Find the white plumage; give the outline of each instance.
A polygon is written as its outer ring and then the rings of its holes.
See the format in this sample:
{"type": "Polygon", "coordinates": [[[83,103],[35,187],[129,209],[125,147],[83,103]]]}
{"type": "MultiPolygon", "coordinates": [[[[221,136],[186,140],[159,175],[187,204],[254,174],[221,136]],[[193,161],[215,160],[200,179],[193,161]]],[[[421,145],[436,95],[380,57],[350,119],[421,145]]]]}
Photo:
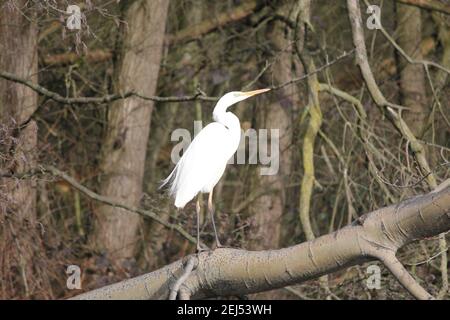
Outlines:
{"type": "Polygon", "coordinates": [[[170,193],[175,199],[175,207],[182,208],[200,192],[207,193],[211,192],[223,174],[227,163],[237,149],[240,141],[233,141],[233,136],[230,134],[229,129],[222,124],[217,122],[213,122],[208,125],[199,132],[183,155],[172,172],[163,184],[170,182],[170,193]]]}

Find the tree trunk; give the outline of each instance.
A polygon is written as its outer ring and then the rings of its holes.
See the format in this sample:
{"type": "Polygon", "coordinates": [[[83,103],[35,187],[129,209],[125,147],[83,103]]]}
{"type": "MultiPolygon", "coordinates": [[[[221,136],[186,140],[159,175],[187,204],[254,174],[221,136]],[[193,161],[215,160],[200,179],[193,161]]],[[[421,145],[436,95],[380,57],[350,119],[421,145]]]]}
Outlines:
{"type": "MultiPolygon", "coordinates": [[[[108,126],[102,152],[101,175],[102,173],[101,193],[130,205],[137,206],[141,198],[145,159],[153,102],[133,97],[113,103],[110,107],[108,118],[108,126]]],[[[155,94],[163,44],[167,12],[169,0],[140,0],[126,5],[125,18],[126,24],[122,25],[121,39],[122,51],[118,61],[116,72],[116,92],[123,92],[133,90],[141,94],[149,96],[155,94]]],[[[95,235],[96,244],[114,258],[129,258],[133,256],[136,247],[137,237],[137,231],[140,221],[139,217],[131,215],[123,210],[105,205],[99,207],[95,235]]]]}
{"type": "MultiPolygon", "coordinates": [[[[425,106],[426,104],[426,96],[424,70],[423,66],[419,64],[411,64],[401,57],[398,57],[399,61],[400,79],[400,90],[401,104],[411,109],[404,112],[404,119],[411,129],[415,136],[420,138],[423,133],[423,128],[425,124],[426,114],[425,106]]],[[[420,49],[420,43],[422,39],[421,11],[420,9],[409,5],[397,4],[396,10],[397,22],[398,43],[411,58],[419,60],[423,59],[420,49]]]]}
{"type": "MultiPolygon", "coordinates": [[[[32,260],[33,253],[32,244],[32,237],[36,222],[36,182],[34,178],[20,180],[12,178],[0,179],[0,208],[2,245],[0,249],[2,253],[1,266],[8,265],[12,268],[17,268],[20,272],[26,297],[30,295],[32,290],[29,286],[33,271],[32,260]],[[7,261],[9,255],[14,261],[7,261]],[[11,219],[5,220],[10,215],[11,219]],[[20,238],[15,237],[20,233],[20,238]]],[[[0,167],[12,174],[21,174],[35,167],[37,147],[37,126],[34,120],[28,120],[37,107],[37,94],[29,88],[20,84],[0,79],[0,141],[2,158],[0,163],[0,167]]],[[[16,6],[12,7],[4,6],[0,12],[0,70],[9,72],[33,82],[37,82],[37,29],[32,7],[24,0],[16,1],[16,6]]],[[[4,279],[0,277],[2,284],[4,279]]]]}
{"type": "MultiPolygon", "coordinates": [[[[296,86],[292,86],[277,92],[274,101],[267,105],[262,113],[260,108],[255,111],[261,114],[259,128],[268,130],[268,140],[267,147],[269,153],[271,149],[269,141],[273,143],[275,138],[270,135],[272,129],[279,129],[279,171],[273,175],[260,175],[260,170],[255,171],[260,188],[275,190],[257,198],[252,208],[255,213],[252,217],[252,233],[259,236],[251,239],[251,249],[261,249],[274,248],[279,246],[281,231],[281,220],[286,202],[286,192],[285,185],[290,173],[292,154],[292,113],[293,105],[298,102],[296,86]]],[[[292,66],[292,46],[286,24],[276,22],[269,28],[268,37],[274,45],[274,50],[277,56],[270,73],[268,81],[273,81],[277,83],[284,83],[295,77],[292,66]]],[[[292,5],[285,5],[280,12],[288,17],[292,5]]]]}
{"type": "MultiPolygon", "coordinates": [[[[252,212],[251,221],[251,231],[252,235],[249,245],[252,250],[262,250],[270,248],[279,248],[282,236],[282,222],[286,204],[289,199],[287,185],[291,173],[292,157],[292,143],[293,125],[292,116],[294,104],[298,103],[298,92],[295,85],[277,92],[273,101],[267,104],[263,110],[257,108],[259,122],[258,127],[268,131],[267,151],[262,151],[268,153],[272,151],[271,145],[277,141],[270,130],[274,129],[279,131],[278,172],[272,175],[261,175],[260,167],[255,172],[258,189],[269,191],[256,199],[254,205],[250,207],[252,212]]],[[[268,77],[267,82],[284,83],[295,77],[292,65],[292,42],[290,38],[291,32],[284,23],[276,22],[268,26],[268,37],[273,45],[273,50],[277,56],[268,77]]],[[[272,291],[258,294],[252,298],[261,299],[279,299],[283,297],[281,291],[272,291]]],[[[293,5],[289,4],[281,8],[280,13],[288,18],[293,5]]],[[[263,138],[259,135],[258,139],[263,138]]]]}

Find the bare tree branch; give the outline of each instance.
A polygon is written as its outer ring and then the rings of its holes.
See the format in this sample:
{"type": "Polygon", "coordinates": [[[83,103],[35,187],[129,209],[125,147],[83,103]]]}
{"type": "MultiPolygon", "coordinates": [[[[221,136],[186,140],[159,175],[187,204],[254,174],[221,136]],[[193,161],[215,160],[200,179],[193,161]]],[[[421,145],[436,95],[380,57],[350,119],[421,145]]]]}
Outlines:
{"type": "Polygon", "coordinates": [[[182,296],[183,288],[182,290],[181,286],[186,280],[189,276],[194,268],[197,261],[195,257],[196,256],[190,256],[187,261],[184,273],[181,276],[175,283],[172,289],[171,290],[169,297],[170,300],[175,300],[179,292],[180,292],[180,298],[184,300],[189,296],[186,296],[186,291],[184,294],[184,299],[182,296]]]}
{"type": "Polygon", "coordinates": [[[199,92],[193,95],[187,96],[171,96],[167,97],[151,96],[145,96],[133,91],[122,93],[111,94],[100,97],[72,97],[66,98],[55,92],[49,90],[32,82],[7,72],[0,71],[0,78],[2,78],[22,84],[32,89],[40,94],[57,102],[65,104],[87,104],[91,103],[98,104],[109,103],[118,100],[133,97],[137,97],[144,100],[149,100],[157,102],[184,102],[196,100],[215,101],[219,98],[213,97],[208,97],[203,95],[199,92]]]}
{"type": "Polygon", "coordinates": [[[408,5],[419,7],[423,9],[429,10],[436,11],[450,15],[450,7],[446,4],[440,1],[436,0],[395,0],[398,2],[408,5]]]}
{"type": "MultiPolygon", "coordinates": [[[[22,84],[32,89],[41,95],[60,103],[67,104],[100,104],[109,103],[117,100],[130,98],[131,97],[136,97],[144,100],[148,100],[165,103],[166,102],[187,102],[197,100],[216,102],[218,97],[205,96],[201,91],[197,92],[196,94],[183,96],[169,96],[165,97],[155,96],[145,96],[133,91],[122,93],[109,94],[101,97],[64,97],[59,94],[39,85],[10,73],[2,71],[0,71],[0,78],[22,84]]],[[[313,70],[309,73],[281,84],[270,87],[273,90],[278,90],[286,86],[297,83],[327,68],[341,60],[353,54],[354,50],[347,52],[345,52],[340,56],[316,69],[313,70]]]]}
{"type": "Polygon", "coordinates": [[[121,208],[131,212],[136,213],[149,218],[166,227],[177,232],[183,237],[195,245],[197,243],[196,238],[192,236],[185,230],[180,226],[176,224],[171,223],[162,219],[155,213],[151,211],[133,207],[125,205],[119,202],[104,196],[98,194],[79,183],[75,179],[63,172],[56,168],[52,166],[46,166],[42,167],[42,172],[47,172],[52,174],[53,176],[61,178],[68,183],[74,188],[90,198],[96,201],[115,207],[121,208]]]}
{"type": "Polygon", "coordinates": [[[257,6],[257,1],[253,0],[247,0],[237,7],[232,11],[226,11],[219,14],[203,21],[198,24],[188,27],[180,31],[173,35],[168,35],[166,42],[171,44],[176,43],[183,41],[187,41],[196,39],[218,28],[222,27],[227,24],[238,21],[247,17],[252,14],[255,10],[257,6]]]}
{"type": "Polygon", "coordinates": [[[427,300],[434,299],[424,288],[420,286],[417,282],[405,268],[397,258],[396,259],[395,253],[388,251],[388,253],[381,255],[380,259],[389,270],[404,287],[409,292],[417,299],[423,300],[427,300]]]}
{"type": "Polygon", "coordinates": [[[60,66],[74,63],[80,59],[86,59],[90,63],[95,63],[102,62],[113,58],[112,52],[106,49],[95,49],[89,51],[83,56],[81,56],[75,52],[71,52],[51,55],[42,57],[42,61],[45,66],[60,66]]]}

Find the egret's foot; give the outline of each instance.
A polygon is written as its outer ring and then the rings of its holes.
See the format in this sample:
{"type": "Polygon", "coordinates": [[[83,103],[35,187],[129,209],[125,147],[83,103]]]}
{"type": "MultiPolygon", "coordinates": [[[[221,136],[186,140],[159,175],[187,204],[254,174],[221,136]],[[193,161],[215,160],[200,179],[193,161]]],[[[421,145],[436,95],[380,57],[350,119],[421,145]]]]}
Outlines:
{"type": "Polygon", "coordinates": [[[215,233],[215,246],[216,250],[218,248],[223,248],[227,246],[222,245],[218,237],[217,233],[215,233]]]}
{"type": "Polygon", "coordinates": [[[230,246],[226,245],[222,245],[220,242],[216,242],[216,246],[215,246],[214,250],[217,249],[226,248],[233,249],[237,249],[237,248],[230,246]]]}
{"type": "Polygon", "coordinates": [[[206,249],[201,247],[197,246],[196,251],[197,254],[202,252],[206,251],[206,249]]]}
{"type": "Polygon", "coordinates": [[[240,248],[224,245],[219,246],[221,247],[215,247],[214,250],[223,249],[238,249],[240,248]]]}
{"type": "Polygon", "coordinates": [[[208,251],[212,251],[211,250],[209,247],[197,245],[196,249],[196,253],[198,254],[202,252],[208,251]]]}

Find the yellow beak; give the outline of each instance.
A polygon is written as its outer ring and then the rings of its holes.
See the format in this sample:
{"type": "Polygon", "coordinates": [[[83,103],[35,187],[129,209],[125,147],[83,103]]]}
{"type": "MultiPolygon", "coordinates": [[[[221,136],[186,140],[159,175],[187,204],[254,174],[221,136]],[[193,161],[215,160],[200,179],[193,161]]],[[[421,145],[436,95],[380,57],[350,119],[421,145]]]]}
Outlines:
{"type": "Polygon", "coordinates": [[[255,91],[242,92],[242,96],[243,95],[247,97],[249,97],[257,95],[271,90],[270,88],[264,88],[266,89],[253,90],[255,91]]]}

